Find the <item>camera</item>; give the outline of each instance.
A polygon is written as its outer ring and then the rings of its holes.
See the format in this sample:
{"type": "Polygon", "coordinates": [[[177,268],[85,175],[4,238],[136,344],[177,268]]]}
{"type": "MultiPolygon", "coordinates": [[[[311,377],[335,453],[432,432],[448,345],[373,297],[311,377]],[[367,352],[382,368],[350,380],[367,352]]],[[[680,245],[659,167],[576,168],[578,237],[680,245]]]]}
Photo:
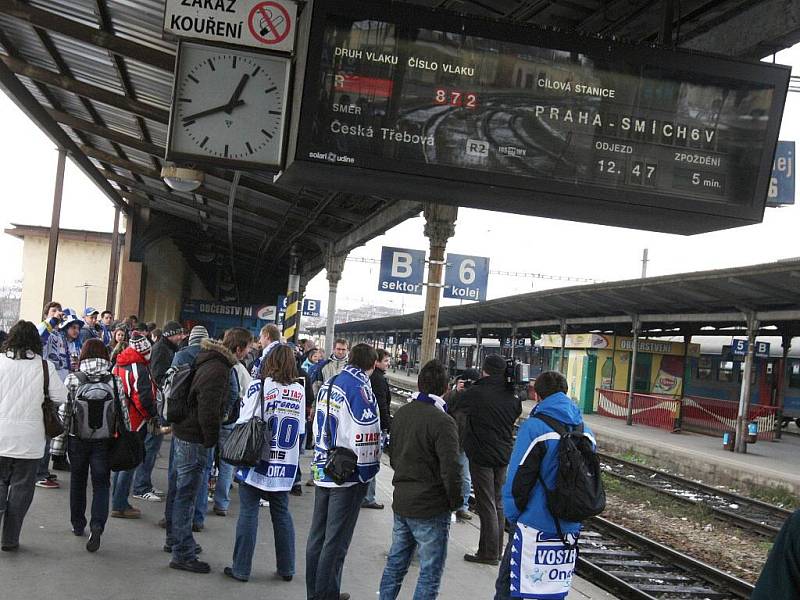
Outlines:
{"type": "Polygon", "coordinates": [[[506,386],[510,388],[517,388],[521,386],[527,386],[530,379],[530,364],[520,362],[513,359],[507,359],[504,377],[506,386]]]}

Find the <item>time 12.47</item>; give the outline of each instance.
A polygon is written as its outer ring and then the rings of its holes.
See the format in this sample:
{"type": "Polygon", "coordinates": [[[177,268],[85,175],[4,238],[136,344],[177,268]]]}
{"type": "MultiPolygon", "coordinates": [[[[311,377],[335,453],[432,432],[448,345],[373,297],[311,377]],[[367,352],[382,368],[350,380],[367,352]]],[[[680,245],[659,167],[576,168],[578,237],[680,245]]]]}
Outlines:
{"type": "Polygon", "coordinates": [[[472,110],[477,109],[479,104],[477,94],[470,92],[464,92],[459,90],[443,88],[436,88],[434,96],[435,105],[448,105],[454,107],[464,108],[472,110]]]}
{"type": "Polygon", "coordinates": [[[598,175],[605,178],[615,179],[621,182],[627,181],[629,183],[637,185],[642,185],[655,186],[657,174],[657,164],[640,161],[632,161],[629,163],[627,159],[611,158],[602,158],[595,161],[595,170],[598,175]]]}

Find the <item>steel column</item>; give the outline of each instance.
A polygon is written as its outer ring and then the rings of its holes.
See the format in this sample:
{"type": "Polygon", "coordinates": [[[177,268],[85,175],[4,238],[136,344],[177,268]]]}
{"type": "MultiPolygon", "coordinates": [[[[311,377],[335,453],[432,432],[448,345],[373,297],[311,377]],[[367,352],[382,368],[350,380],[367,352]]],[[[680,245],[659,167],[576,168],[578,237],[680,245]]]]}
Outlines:
{"type": "Polygon", "coordinates": [[[627,413],[626,424],[630,427],[633,423],[633,407],[635,380],[635,376],[638,353],[638,345],[640,329],[640,323],[638,315],[635,315],[633,319],[633,330],[632,328],[633,337],[629,377],[629,382],[627,408],[627,413]]]}
{"type": "Polygon", "coordinates": [[[426,203],[424,213],[426,220],[424,232],[430,241],[429,264],[421,346],[420,367],[435,357],[435,348],[438,330],[439,310],[443,283],[442,278],[447,240],[455,234],[455,222],[458,211],[458,207],[426,203]]]}
{"type": "Polygon", "coordinates": [[[560,327],[561,341],[560,357],[559,366],[559,371],[566,376],[564,369],[565,360],[566,340],[568,328],[567,327],[566,321],[562,319],[560,327]]]}
{"type": "Polygon", "coordinates": [[[782,335],[782,356],[781,369],[779,381],[780,386],[777,391],[776,404],[777,409],[776,416],[776,426],[775,439],[778,440],[782,438],[782,428],[783,412],[785,397],[785,392],[787,385],[787,380],[789,375],[788,364],[788,356],[791,346],[792,336],[786,335],[782,335]]]}
{"type": "Polygon", "coordinates": [[[750,311],[746,313],[748,333],[748,344],[747,353],[745,359],[743,376],[740,391],[739,407],[736,425],[735,452],[740,453],[746,453],[747,449],[747,445],[746,438],[749,419],[749,414],[751,383],[750,382],[754,360],[755,352],[755,343],[759,326],[759,321],[757,320],[754,312],[750,311]]]}
{"type": "Polygon", "coordinates": [[[120,210],[117,206],[115,210],[113,232],[112,230],[111,253],[109,269],[108,282],[106,305],[106,310],[110,310],[116,315],[116,309],[115,305],[118,281],[120,256],[119,237],[119,230],[120,210]]]}
{"type": "Polygon", "coordinates": [[[284,318],[284,323],[283,336],[287,342],[296,343],[299,332],[300,298],[299,290],[300,286],[300,255],[297,248],[293,245],[290,251],[290,262],[289,277],[287,289],[287,306],[284,318]]]}
{"type": "Polygon", "coordinates": [[[332,355],[335,336],[335,322],[336,308],[338,285],[341,279],[345,261],[347,254],[335,254],[332,242],[327,249],[325,267],[329,290],[325,336],[325,347],[326,357],[332,355]]]}
{"type": "Polygon", "coordinates": [[[59,236],[60,218],[62,202],[64,177],[66,156],[66,150],[59,147],[58,152],[55,186],[51,219],[51,225],[49,234],[48,253],[42,306],[53,300],[53,291],[56,261],[59,236]]]}

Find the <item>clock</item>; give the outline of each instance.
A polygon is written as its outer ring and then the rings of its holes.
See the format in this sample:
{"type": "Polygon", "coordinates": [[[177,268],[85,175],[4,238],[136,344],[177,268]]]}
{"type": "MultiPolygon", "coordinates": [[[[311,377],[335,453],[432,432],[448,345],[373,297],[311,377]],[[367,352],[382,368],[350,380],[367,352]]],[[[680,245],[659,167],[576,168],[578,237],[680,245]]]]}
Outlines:
{"type": "Polygon", "coordinates": [[[168,160],[250,169],[281,166],[289,82],[290,62],[288,58],[191,42],[181,42],[179,46],[166,156],[168,160]]]}

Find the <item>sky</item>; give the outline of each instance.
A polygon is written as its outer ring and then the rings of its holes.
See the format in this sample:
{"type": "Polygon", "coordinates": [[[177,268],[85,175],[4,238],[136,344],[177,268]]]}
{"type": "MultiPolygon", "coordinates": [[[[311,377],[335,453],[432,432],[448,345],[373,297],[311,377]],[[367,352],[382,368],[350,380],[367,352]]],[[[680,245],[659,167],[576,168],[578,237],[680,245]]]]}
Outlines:
{"type": "MultiPolygon", "coordinates": [[[[643,248],[649,250],[648,276],[749,265],[800,256],[800,206],[768,208],[762,224],[691,236],[674,235],[460,208],[454,237],[449,240],[447,252],[489,257],[492,270],[538,273],[543,275],[611,281],[641,277],[643,248]]],[[[53,143],[0,91],[0,129],[4,142],[0,147],[0,225],[4,231],[11,223],[50,226],[57,153],[53,143]]],[[[108,198],[68,160],[65,176],[61,227],[105,231],[111,231],[114,211],[108,198]]],[[[423,309],[424,297],[378,291],[378,264],[347,261],[339,289],[337,306],[348,310],[366,304],[385,305],[409,312],[423,309]]],[[[379,260],[382,246],[428,250],[428,242],[423,234],[424,220],[417,216],[351,252],[350,257],[379,260]]],[[[573,284],[568,281],[490,274],[488,286],[488,299],[573,284]]],[[[22,277],[22,241],[0,233],[0,285],[22,277]]],[[[780,140],[797,141],[800,136],[800,94],[790,93],[785,107],[780,140]]],[[[324,270],[308,284],[306,297],[322,300],[324,314],[327,297],[327,286],[324,270]]],[[[793,65],[793,73],[800,74],[800,45],[777,54],[777,63],[793,65]]],[[[460,303],[456,300],[443,300],[443,305],[460,303]]],[[[264,298],[264,304],[274,303],[274,299],[264,298]]]]}

